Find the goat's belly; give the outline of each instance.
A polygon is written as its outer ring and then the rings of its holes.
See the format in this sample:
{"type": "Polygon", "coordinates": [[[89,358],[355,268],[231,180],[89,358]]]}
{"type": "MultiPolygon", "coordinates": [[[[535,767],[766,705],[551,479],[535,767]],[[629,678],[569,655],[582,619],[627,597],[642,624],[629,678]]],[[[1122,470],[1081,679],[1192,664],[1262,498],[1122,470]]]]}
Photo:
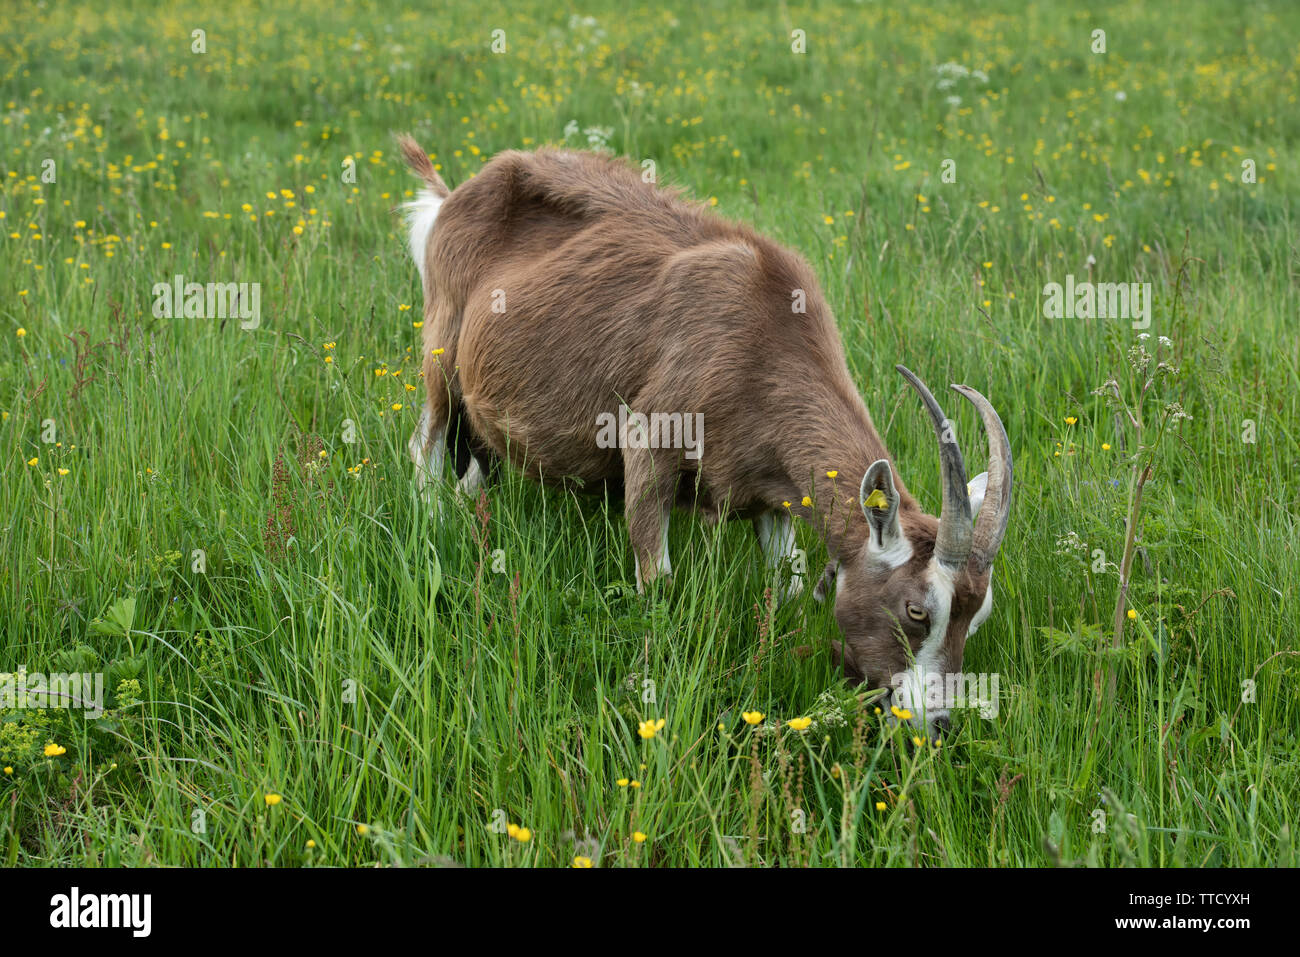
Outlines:
{"type": "Polygon", "coordinates": [[[579,485],[621,482],[623,473],[622,456],[616,444],[603,441],[599,408],[560,393],[531,392],[525,399],[514,390],[495,390],[489,387],[463,394],[463,406],[474,433],[499,456],[537,481],[579,485]]]}
{"type": "MultiPolygon", "coordinates": [[[[642,336],[645,327],[590,308],[582,295],[570,294],[564,304],[552,303],[497,315],[483,309],[467,309],[458,346],[459,385],[466,413],[476,433],[500,456],[531,476],[549,482],[576,479],[585,484],[622,480],[623,462],[617,439],[611,443],[608,416],[617,417],[621,402],[637,402],[650,365],[638,352],[638,327],[642,336]]],[[[524,285],[518,291],[519,302],[537,301],[538,293],[524,285]]]]}

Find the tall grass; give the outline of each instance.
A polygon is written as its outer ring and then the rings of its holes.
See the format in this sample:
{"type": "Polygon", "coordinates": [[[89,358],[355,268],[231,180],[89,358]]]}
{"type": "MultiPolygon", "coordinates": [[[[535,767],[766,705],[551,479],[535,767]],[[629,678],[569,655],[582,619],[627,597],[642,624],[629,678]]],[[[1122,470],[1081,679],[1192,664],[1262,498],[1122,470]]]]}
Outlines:
{"type": "MultiPolygon", "coordinates": [[[[1297,496],[1296,11],[1207,1],[1156,9],[1006,3],[750,7],[589,5],[590,22],[530,1],[501,14],[470,4],[417,14],[370,3],[159,7],[121,1],[76,9],[56,4],[7,21],[0,39],[0,227],[0,670],[105,672],[109,713],[0,709],[0,859],[24,865],[82,864],[857,865],[1293,865],[1298,794],[1297,496]],[[393,209],[415,187],[391,146],[392,130],[411,129],[455,184],[499,150],[557,143],[607,145],[800,251],[813,263],[840,324],[852,371],[911,488],[937,509],[937,463],[928,423],[892,366],[902,361],[933,383],[970,382],[998,406],[1016,451],[1015,513],[994,573],[995,612],[967,647],[965,669],[1001,676],[997,719],[965,714],[940,747],[890,726],[869,695],[843,684],[829,658],[833,613],[807,596],[774,609],[749,526],[673,517],[671,589],[639,598],[620,503],[535,487],[507,470],[436,523],[414,493],[404,445],[419,412],[419,287],[393,209]],[[1152,338],[1168,336],[1178,371],[1145,400],[1150,417],[1177,401],[1189,413],[1156,449],[1139,516],[1121,644],[1111,629],[1139,438],[1094,390],[1110,379],[1136,389],[1130,322],[1044,318],[1042,288],[1066,276],[1153,285],[1152,338]],[[262,323],[154,317],[153,286],[174,277],[261,283],[262,323]],[[1106,29],[1108,52],[1091,53],[1092,30],[1106,29]]],[[[948,401],[971,461],[984,450],[974,414],[948,401]]],[[[809,569],[820,569],[825,548],[801,527],[809,569]]]]}

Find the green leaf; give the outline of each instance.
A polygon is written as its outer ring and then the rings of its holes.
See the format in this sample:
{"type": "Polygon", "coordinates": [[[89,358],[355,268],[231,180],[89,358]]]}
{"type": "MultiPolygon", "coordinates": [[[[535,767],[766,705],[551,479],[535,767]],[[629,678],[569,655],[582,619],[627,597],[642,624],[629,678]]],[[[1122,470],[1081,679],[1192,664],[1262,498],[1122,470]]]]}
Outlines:
{"type": "Polygon", "coordinates": [[[429,592],[428,598],[430,602],[436,597],[440,589],[442,574],[440,561],[431,543],[429,549],[431,560],[426,567],[429,592]]]}
{"type": "Polygon", "coordinates": [[[109,607],[103,618],[92,621],[90,627],[99,634],[125,637],[129,635],[134,621],[136,602],[134,596],[120,600],[109,607]]]}

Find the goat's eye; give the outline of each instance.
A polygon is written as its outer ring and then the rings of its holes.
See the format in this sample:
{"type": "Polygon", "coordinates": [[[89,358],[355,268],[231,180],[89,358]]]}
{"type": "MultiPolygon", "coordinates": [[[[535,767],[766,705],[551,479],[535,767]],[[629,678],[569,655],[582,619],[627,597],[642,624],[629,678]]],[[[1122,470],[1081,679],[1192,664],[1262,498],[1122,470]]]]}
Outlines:
{"type": "Polygon", "coordinates": [[[909,602],[906,607],[908,615],[913,621],[924,621],[928,616],[926,609],[919,605],[909,602]]]}

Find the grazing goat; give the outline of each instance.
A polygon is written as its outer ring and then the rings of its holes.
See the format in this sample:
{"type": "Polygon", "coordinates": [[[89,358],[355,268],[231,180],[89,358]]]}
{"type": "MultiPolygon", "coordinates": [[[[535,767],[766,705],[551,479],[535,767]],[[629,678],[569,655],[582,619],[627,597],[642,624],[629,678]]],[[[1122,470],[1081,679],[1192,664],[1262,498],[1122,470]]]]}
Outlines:
{"type": "Polygon", "coordinates": [[[793,515],[812,523],[832,557],[817,593],[836,580],[835,614],[844,638],[832,646],[847,675],[890,689],[893,706],[911,711],[915,722],[946,727],[949,702],[933,699],[934,681],[960,671],[966,640],[991,612],[991,565],[1007,527],[1012,481],[1011,453],[1004,427],[989,401],[967,385],[951,387],[976,406],[990,445],[989,469],[969,483],[953,428],[923,382],[901,365],[897,369],[920,396],[939,440],[943,506],[938,518],[924,513],[904,485],[849,374],[837,326],[806,261],[774,242],[646,181],[632,167],[604,155],[560,149],[502,152],[451,193],[420,146],[403,136],[400,150],[425,186],[408,205],[411,251],[423,281],[425,408],[409,447],[421,485],[442,475],[449,439],[467,437],[473,452],[458,488],[475,491],[488,457],[503,459],[537,480],[621,484],[639,586],[672,572],[667,547],[670,508],[691,506],[710,520],[738,516],[752,519],[768,563],[775,568],[794,551],[793,515]],[[707,424],[707,442],[691,444],[675,418],[707,424]],[[654,416],[671,440],[645,433],[654,416]]]}

